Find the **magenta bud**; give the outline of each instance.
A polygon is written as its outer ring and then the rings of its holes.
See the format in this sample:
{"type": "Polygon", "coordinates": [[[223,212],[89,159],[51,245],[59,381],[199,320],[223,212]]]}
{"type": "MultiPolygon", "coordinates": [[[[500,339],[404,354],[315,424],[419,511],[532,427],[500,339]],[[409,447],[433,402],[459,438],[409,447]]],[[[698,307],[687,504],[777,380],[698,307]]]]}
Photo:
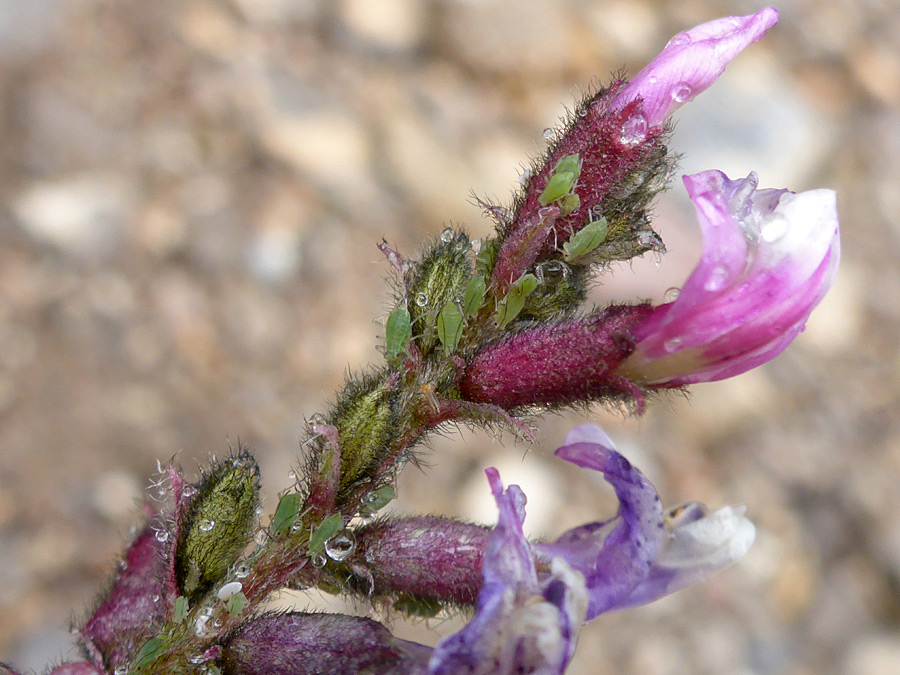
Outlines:
{"type": "Polygon", "coordinates": [[[367,673],[371,675],[425,675],[432,649],[422,645],[395,638],[383,625],[367,618],[328,614],[287,613],[263,615],[244,624],[226,639],[220,662],[224,675],[296,675],[320,673],[367,673]]]}
{"type": "Polygon", "coordinates": [[[166,554],[169,537],[164,530],[158,531],[149,523],[130,545],[109,590],[79,633],[90,657],[97,666],[112,670],[127,662],[127,658],[149,638],[156,634],[156,628],[166,619],[167,597],[172,594],[166,590],[163,580],[166,576],[166,554]]]}
{"type": "Polygon", "coordinates": [[[626,379],[612,373],[634,348],[631,328],[653,310],[649,305],[609,307],[593,315],[528,329],[487,347],[475,356],[467,366],[460,381],[460,390],[465,400],[496,405],[508,410],[531,405],[556,405],[601,398],[616,399],[631,403],[639,409],[642,404],[640,391],[626,379]]]}
{"type": "Polygon", "coordinates": [[[434,516],[421,516],[409,518],[381,520],[356,531],[357,551],[354,557],[370,576],[364,580],[362,590],[376,595],[397,594],[433,601],[460,604],[473,604],[482,584],[482,559],[490,531],[485,527],[434,516]]]}

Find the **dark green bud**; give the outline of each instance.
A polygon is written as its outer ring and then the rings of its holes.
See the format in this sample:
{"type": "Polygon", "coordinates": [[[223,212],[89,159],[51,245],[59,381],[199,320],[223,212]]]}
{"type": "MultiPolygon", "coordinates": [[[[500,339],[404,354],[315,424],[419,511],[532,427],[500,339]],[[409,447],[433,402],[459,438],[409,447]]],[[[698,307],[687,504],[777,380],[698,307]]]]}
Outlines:
{"type": "Polygon", "coordinates": [[[339,494],[378,466],[390,449],[390,443],[397,429],[396,398],[395,387],[385,381],[390,376],[384,372],[367,375],[358,380],[352,380],[348,382],[334,408],[330,422],[338,431],[338,443],[341,453],[341,472],[338,490],[339,494]]]}
{"type": "Polygon", "coordinates": [[[455,302],[462,294],[464,288],[472,276],[472,264],[469,253],[469,240],[465,233],[460,232],[452,236],[445,236],[430,246],[419,263],[413,266],[407,284],[409,302],[408,306],[412,322],[412,332],[423,354],[427,355],[436,347],[439,341],[437,326],[438,317],[441,311],[448,303],[455,302]]]}
{"type": "Polygon", "coordinates": [[[207,592],[212,586],[223,578],[251,539],[259,500],[259,469],[254,459],[246,452],[213,465],[211,469],[195,487],[196,492],[179,523],[179,533],[175,551],[175,570],[178,586],[189,600],[195,601],[207,592]]]}

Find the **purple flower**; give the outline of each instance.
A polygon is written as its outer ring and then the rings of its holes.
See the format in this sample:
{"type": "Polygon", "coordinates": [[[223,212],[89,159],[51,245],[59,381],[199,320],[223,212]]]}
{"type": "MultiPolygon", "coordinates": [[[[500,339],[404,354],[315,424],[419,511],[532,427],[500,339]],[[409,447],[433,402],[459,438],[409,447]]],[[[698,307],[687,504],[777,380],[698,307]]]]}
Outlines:
{"type": "Polygon", "coordinates": [[[767,29],[775,25],[779,16],[777,10],[767,7],[754,14],[740,17],[724,17],[698,26],[675,36],[655,59],[626,84],[618,93],[611,107],[616,111],[637,98],[643,99],[642,114],[649,127],[659,126],[679,107],[706,89],[722,74],[729,63],[745,48],[762,37],[767,29]]]}
{"type": "Polygon", "coordinates": [[[504,491],[497,471],[491,467],[486,473],[500,511],[498,524],[490,535],[483,562],[483,585],[478,597],[476,615],[461,631],[442,640],[435,649],[429,664],[430,675],[539,673],[548,675],[563,673],[573,654],[587,604],[583,577],[572,570],[563,559],[554,560],[548,572],[539,579],[532,550],[523,532],[525,494],[514,484],[504,491]]]}
{"type": "Polygon", "coordinates": [[[616,452],[610,439],[598,426],[584,425],[571,430],[556,455],[579,466],[603,472],[605,479],[613,486],[620,501],[618,514],[610,520],[591,523],[569,530],[554,542],[534,545],[535,555],[540,562],[564,560],[573,569],[582,573],[586,582],[589,603],[586,621],[608,611],[645,604],[693,583],[700,581],[742,557],[754,540],[755,528],[744,516],[743,508],[728,507],[709,513],[702,505],[694,503],[664,512],[655,489],[649,481],[623,457],[616,452]]]}
{"type": "Polygon", "coordinates": [[[808,316],[828,290],[834,278],[839,258],[839,229],[834,191],[820,189],[797,194],[786,190],[756,189],[758,181],[754,172],[744,179],[731,181],[720,171],[706,171],[683,179],[697,211],[704,239],[702,258],[675,301],[660,306],[631,329],[638,345],[617,373],[642,384],[674,387],[731,377],[769,361],[783,351],[803,329],[808,316]]]}

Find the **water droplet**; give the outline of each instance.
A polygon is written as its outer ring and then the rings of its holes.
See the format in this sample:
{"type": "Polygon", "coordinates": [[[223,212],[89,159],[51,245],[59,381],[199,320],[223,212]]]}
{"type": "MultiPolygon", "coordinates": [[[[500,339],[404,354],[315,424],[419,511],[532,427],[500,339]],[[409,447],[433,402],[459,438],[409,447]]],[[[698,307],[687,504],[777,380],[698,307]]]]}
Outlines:
{"type": "Polygon", "coordinates": [[[156,603],[160,601],[160,595],[156,594],[154,594],[151,598],[152,602],[156,603]]]}
{"type": "Polygon", "coordinates": [[[670,287],[665,291],[664,298],[666,302],[674,302],[679,297],[680,293],[680,288],[676,287],[670,287]]]}
{"type": "Polygon", "coordinates": [[[205,658],[203,654],[194,655],[188,658],[191,664],[199,665],[205,662],[205,658]]]}
{"type": "Polygon", "coordinates": [[[620,136],[620,140],[623,144],[631,146],[636,145],[645,140],[649,127],[648,119],[641,113],[636,113],[627,119],[623,125],[620,136]]]}
{"type": "Polygon", "coordinates": [[[238,593],[242,591],[243,586],[241,582],[237,581],[233,581],[225,584],[217,591],[217,596],[221,601],[226,601],[238,593]]]}
{"type": "Polygon", "coordinates": [[[417,294],[415,300],[415,304],[420,307],[425,307],[428,303],[428,297],[423,291],[417,294]]]}
{"type": "Polygon", "coordinates": [[[250,575],[250,570],[249,566],[245,564],[241,564],[236,568],[234,572],[234,576],[238,579],[243,579],[250,575]]]}
{"type": "Polygon", "coordinates": [[[566,264],[560,261],[551,260],[540,263],[535,267],[535,275],[540,283],[557,283],[569,277],[571,270],[566,264]]]}
{"type": "Polygon", "coordinates": [[[300,519],[299,519],[293,523],[290,528],[292,532],[296,532],[303,528],[303,525],[300,519]]]}
{"type": "Polygon", "coordinates": [[[194,485],[188,485],[183,488],[182,495],[183,497],[188,498],[192,497],[196,495],[198,490],[194,485]]]}
{"type": "Polygon", "coordinates": [[[114,675],[126,675],[128,672],[128,667],[126,666],[119,666],[113,671],[114,675]]]}
{"type": "Polygon", "coordinates": [[[158,542],[163,543],[167,542],[170,534],[164,530],[160,530],[156,532],[155,538],[158,542]]]}
{"type": "Polygon", "coordinates": [[[454,245],[454,250],[461,251],[468,250],[470,246],[470,241],[468,237],[464,234],[460,233],[454,245]]]}
{"type": "Polygon", "coordinates": [[[452,227],[447,227],[442,230],[440,236],[441,242],[447,243],[451,242],[455,237],[455,232],[452,227]]]}
{"type": "Polygon", "coordinates": [[[553,128],[548,127],[543,130],[542,134],[545,140],[552,140],[554,136],[554,132],[553,128]]]}
{"type": "Polygon", "coordinates": [[[308,419],[309,426],[313,427],[325,425],[327,421],[324,415],[320,413],[316,412],[308,419]]]}
{"type": "Polygon", "coordinates": [[[763,241],[770,243],[774,242],[782,238],[788,231],[789,224],[786,218],[778,214],[774,214],[763,221],[760,230],[760,235],[763,241]]]}
{"type": "Polygon", "coordinates": [[[704,284],[704,289],[708,291],[717,291],[721,289],[725,283],[728,277],[728,270],[724,265],[718,264],[711,270],[709,275],[704,284]]]}
{"type": "Polygon", "coordinates": [[[361,514],[356,516],[356,525],[360,527],[368,525],[375,521],[375,514],[361,514]]]}
{"type": "Polygon", "coordinates": [[[327,559],[324,555],[318,554],[312,558],[311,563],[313,567],[321,568],[325,566],[327,559]]]}
{"type": "Polygon", "coordinates": [[[531,179],[532,175],[532,171],[531,168],[526,168],[518,175],[518,181],[522,187],[527,185],[531,179]]]}
{"type": "Polygon", "coordinates": [[[217,629],[222,627],[223,623],[224,622],[220,619],[215,619],[213,623],[213,627],[217,629]]]}
{"type": "Polygon", "coordinates": [[[215,521],[207,519],[202,519],[198,525],[198,529],[203,532],[208,532],[212,530],[215,525],[215,521]]]}
{"type": "Polygon", "coordinates": [[[355,538],[352,532],[348,530],[343,530],[327,540],[325,546],[325,551],[328,557],[338,562],[340,562],[347,558],[353,551],[356,545],[355,538]]]}
{"type": "Polygon", "coordinates": [[[685,45],[690,44],[691,38],[689,34],[685,33],[679,33],[672,38],[668,43],[667,46],[681,46],[685,45]]]}
{"type": "Polygon", "coordinates": [[[297,475],[295,471],[291,470],[288,474],[288,478],[291,482],[296,481],[297,477],[297,475]]]}
{"type": "Polygon", "coordinates": [[[658,78],[656,75],[652,75],[648,77],[648,83],[652,85],[657,83],[658,82],[658,78]]]}
{"type": "Polygon", "coordinates": [[[683,103],[689,100],[693,94],[693,90],[691,86],[683,82],[675,85],[672,90],[671,95],[672,100],[678,103],[683,103]]]}
{"type": "Polygon", "coordinates": [[[578,113],[577,113],[580,118],[583,118],[587,116],[587,108],[582,107],[584,108],[579,109],[578,113]]]}
{"type": "Polygon", "coordinates": [[[683,343],[683,339],[680,337],[675,337],[665,341],[663,346],[665,350],[671,353],[678,351],[681,347],[683,343]]]}

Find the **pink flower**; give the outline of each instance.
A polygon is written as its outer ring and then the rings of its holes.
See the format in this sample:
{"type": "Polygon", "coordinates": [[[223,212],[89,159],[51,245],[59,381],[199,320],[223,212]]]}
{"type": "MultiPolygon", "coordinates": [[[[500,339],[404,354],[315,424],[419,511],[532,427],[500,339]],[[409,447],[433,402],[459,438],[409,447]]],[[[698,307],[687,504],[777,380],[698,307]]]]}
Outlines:
{"type": "Polygon", "coordinates": [[[781,353],[803,329],[810,314],[832,284],[839,259],[839,228],[834,191],[821,189],[797,194],[786,190],[756,189],[758,181],[755,173],[734,182],[718,171],[708,171],[682,178],[698,213],[704,240],[702,258],[675,301],[659,306],[631,329],[637,345],[617,373],[644,385],[677,386],[729,378],[765,363],[781,353]]]}
{"type": "Polygon", "coordinates": [[[750,44],[760,39],[766,31],[777,23],[779,15],[775,8],[767,7],[754,14],[740,17],[724,17],[695,27],[672,38],[660,54],[621,89],[612,104],[612,109],[617,110],[639,97],[643,100],[642,113],[649,127],[659,126],[679,107],[706,89],[722,74],[729,63],[750,44]]]}

